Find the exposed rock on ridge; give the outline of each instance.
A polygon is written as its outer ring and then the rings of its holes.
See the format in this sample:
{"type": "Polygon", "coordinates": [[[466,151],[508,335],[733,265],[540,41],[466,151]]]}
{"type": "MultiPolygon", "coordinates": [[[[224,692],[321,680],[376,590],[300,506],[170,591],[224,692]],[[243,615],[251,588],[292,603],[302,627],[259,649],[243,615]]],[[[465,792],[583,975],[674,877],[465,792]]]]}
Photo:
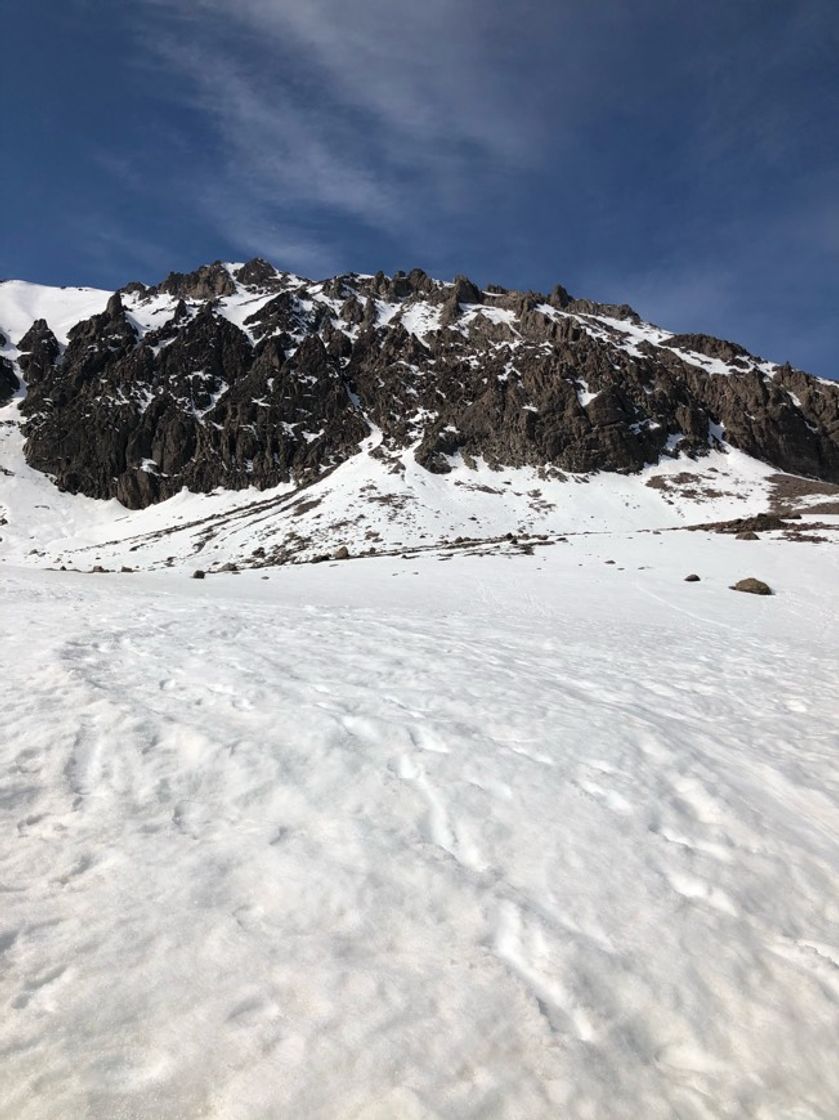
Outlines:
{"type": "MultiPolygon", "coordinates": [[[[839,482],[839,387],[786,366],[770,366],[735,344],[699,335],[673,335],[644,323],[631,308],[575,299],[559,285],[549,296],[490,287],[482,291],[464,276],[446,285],[418,270],[389,276],[342,275],[317,284],[283,272],[258,259],[241,266],[206,265],[189,274],[174,273],[154,288],[132,283],[111,298],[105,311],[73,327],[63,352],[49,324],[40,318],[18,342],[20,372],[26,380],[26,455],[32,466],[53,476],[60,488],[139,507],[170,496],[185,486],[196,491],[309,480],[350,457],[370,435],[397,470],[406,450],[430,471],[447,472],[455,456],[496,465],[531,466],[567,472],[636,471],[663,456],[681,453],[698,456],[724,441],[787,472],[839,482]]],[[[17,377],[10,361],[0,361],[0,396],[15,391],[17,377]]]]}

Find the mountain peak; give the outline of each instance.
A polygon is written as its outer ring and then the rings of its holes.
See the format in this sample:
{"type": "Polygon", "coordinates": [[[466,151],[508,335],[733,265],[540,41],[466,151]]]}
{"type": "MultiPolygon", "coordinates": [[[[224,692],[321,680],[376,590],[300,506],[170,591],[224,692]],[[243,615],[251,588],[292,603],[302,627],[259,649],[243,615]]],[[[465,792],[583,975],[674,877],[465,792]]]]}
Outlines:
{"type": "Polygon", "coordinates": [[[431,474],[447,474],[458,464],[534,469],[555,476],[640,472],[649,464],[684,457],[699,460],[718,447],[737,448],[779,470],[839,482],[839,386],[757,358],[735,343],[700,334],[673,334],[644,322],[631,307],[575,298],[559,284],[548,294],[479,286],[461,273],[449,281],[434,280],[421,269],[371,275],[348,273],[314,282],[279,270],[262,258],[242,263],[212,262],[149,287],[135,283],[101,297],[100,309],[91,315],[89,289],[63,291],[53,316],[46,295],[27,295],[38,318],[6,313],[0,286],[0,327],[9,335],[2,388],[10,396],[20,375],[30,384],[21,404],[28,462],[65,489],[140,507],[188,489],[199,492],[308,483],[352,458],[373,435],[380,454],[400,469],[408,456],[431,474]],[[76,324],[68,321],[75,300],[82,311],[76,324]]]}

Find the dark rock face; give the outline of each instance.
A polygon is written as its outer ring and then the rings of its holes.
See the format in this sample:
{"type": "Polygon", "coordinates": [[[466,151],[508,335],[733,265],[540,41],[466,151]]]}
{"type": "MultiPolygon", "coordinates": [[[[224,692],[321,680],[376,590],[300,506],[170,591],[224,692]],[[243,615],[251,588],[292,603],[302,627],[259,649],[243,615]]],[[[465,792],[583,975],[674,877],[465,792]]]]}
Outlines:
{"type": "Polygon", "coordinates": [[[174,494],[184,486],[199,492],[224,487],[271,486],[294,477],[304,478],[348,457],[369,429],[350,405],[341,372],[316,335],[307,336],[288,359],[281,341],[274,337],[254,346],[242,331],[205,305],[190,320],[177,308],[175,315],[184,324],[172,331],[170,323],[139,342],[117,295],[104,313],[73,329],[67,349],[52,378],[39,379],[31,386],[23,410],[27,418],[27,454],[30,464],[53,475],[60,488],[101,497],[114,496],[130,507],[140,507],[174,494]],[[174,337],[160,350],[160,338],[174,337]]]}
{"type": "Polygon", "coordinates": [[[670,348],[689,351],[734,364],[740,359],[745,359],[747,367],[750,357],[746,350],[738,344],[701,334],[677,334],[668,338],[666,345],[670,348]]]}
{"type": "MultiPolygon", "coordinates": [[[[200,267],[192,273],[186,274],[172,272],[164,281],[151,291],[156,294],[165,293],[181,298],[204,300],[234,294],[236,290],[235,282],[223,264],[219,261],[200,267]]],[[[249,263],[257,269],[260,262],[254,261],[249,263]]]]}
{"type": "Polygon", "coordinates": [[[243,285],[264,290],[274,290],[282,286],[282,280],[274,267],[261,258],[254,258],[238,269],[234,275],[236,281],[243,285]]]}
{"type": "Polygon", "coordinates": [[[54,364],[60,353],[60,347],[55,337],[44,319],[37,319],[20,341],[18,347],[22,353],[17,363],[30,384],[45,376],[54,364]]]}
{"type": "Polygon", "coordinates": [[[11,362],[4,358],[0,357],[0,405],[6,403],[17,391],[20,386],[20,382],[15,373],[11,362]]]}
{"type": "Polygon", "coordinates": [[[558,285],[550,295],[478,287],[464,276],[444,285],[417,269],[391,277],[343,275],[315,284],[280,272],[258,258],[232,271],[219,262],[169,277],[153,289],[133,284],[112,297],[105,312],[75,326],[63,353],[48,324],[38,319],[18,346],[29,393],[23,405],[29,464],[52,475],[59,487],[139,507],[169,497],[185,486],[195,491],[309,481],[355,454],[361,441],[376,431],[376,454],[395,464],[408,449],[428,471],[446,473],[456,461],[586,472],[599,470],[633,472],[670,454],[705,455],[722,434],[727,443],[792,474],[839,481],[839,387],[782,365],[770,374],[740,346],[698,335],[636,337],[641,320],[631,308],[576,300],[558,285]],[[730,373],[711,373],[687,359],[694,353],[726,362],[730,373]],[[138,326],[152,306],[159,316],[144,334],[138,326]]]}

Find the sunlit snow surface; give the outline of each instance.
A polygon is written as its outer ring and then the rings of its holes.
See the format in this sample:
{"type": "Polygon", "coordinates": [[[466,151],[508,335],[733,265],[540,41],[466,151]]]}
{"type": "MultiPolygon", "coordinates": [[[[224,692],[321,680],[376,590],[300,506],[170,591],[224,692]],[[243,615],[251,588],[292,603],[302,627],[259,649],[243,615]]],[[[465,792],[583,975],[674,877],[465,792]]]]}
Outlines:
{"type": "Polygon", "coordinates": [[[834,1118],[839,1112],[839,810],[836,628],[839,582],[835,547],[685,534],[617,534],[576,538],[529,556],[363,560],[190,580],[181,572],[99,576],[4,567],[0,587],[4,624],[0,956],[0,1115],[18,1120],[349,1118],[834,1118]],[[759,573],[778,593],[764,599],[728,591],[728,582],[759,573]]]}

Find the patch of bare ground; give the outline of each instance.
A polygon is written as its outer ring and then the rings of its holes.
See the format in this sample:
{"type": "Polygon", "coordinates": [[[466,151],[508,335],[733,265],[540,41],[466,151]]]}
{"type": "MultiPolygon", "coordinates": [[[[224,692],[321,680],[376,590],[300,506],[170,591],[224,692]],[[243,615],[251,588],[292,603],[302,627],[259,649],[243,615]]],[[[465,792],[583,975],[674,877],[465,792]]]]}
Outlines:
{"type": "Polygon", "coordinates": [[[664,499],[668,504],[675,504],[674,498],[689,498],[695,500],[712,500],[720,498],[733,496],[732,492],[707,485],[701,477],[688,472],[682,472],[672,475],[654,475],[646,483],[646,487],[660,491],[664,499]]]}
{"type": "Polygon", "coordinates": [[[689,531],[705,531],[733,535],[742,540],[760,540],[759,534],[765,532],[780,532],[785,540],[815,543],[822,543],[831,539],[823,534],[839,531],[839,526],[833,525],[819,521],[802,521],[800,513],[761,513],[754,516],[723,521],[686,526],[689,531]]]}
{"type": "Polygon", "coordinates": [[[816,511],[825,515],[839,513],[839,484],[778,473],[768,478],[771,487],[769,500],[771,512],[783,516],[795,513],[810,514],[816,511]],[[801,499],[823,496],[832,500],[822,503],[799,506],[801,499]]]}
{"type": "Polygon", "coordinates": [[[502,495],[505,493],[502,489],[493,488],[485,484],[471,483],[456,480],[454,484],[463,488],[469,491],[478,492],[482,492],[494,495],[502,495]]]}
{"type": "Polygon", "coordinates": [[[772,513],[761,513],[754,516],[688,526],[691,531],[701,530],[733,535],[783,530],[789,528],[782,516],[772,513]]]}
{"type": "Polygon", "coordinates": [[[304,500],[294,503],[290,508],[291,515],[297,517],[306,513],[320,505],[322,500],[321,498],[315,498],[304,500]]]}
{"type": "Polygon", "coordinates": [[[839,501],[827,501],[829,502],[817,503],[808,506],[803,510],[798,512],[805,512],[809,514],[818,513],[824,515],[839,515],[839,501]]]}

